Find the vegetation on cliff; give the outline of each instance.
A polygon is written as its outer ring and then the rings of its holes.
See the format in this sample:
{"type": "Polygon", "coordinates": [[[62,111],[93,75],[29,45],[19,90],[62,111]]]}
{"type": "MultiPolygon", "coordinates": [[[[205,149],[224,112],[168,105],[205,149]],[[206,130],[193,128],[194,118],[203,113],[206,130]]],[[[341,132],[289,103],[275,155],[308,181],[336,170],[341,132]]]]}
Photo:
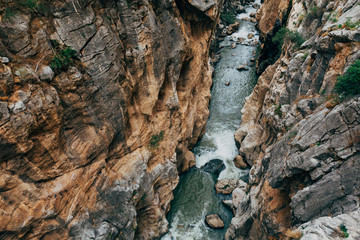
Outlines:
{"type": "Polygon", "coordinates": [[[349,96],[353,96],[359,94],[360,94],[360,60],[357,60],[350,66],[344,75],[338,77],[337,80],[336,84],[334,89],[336,93],[340,95],[341,99],[342,98],[349,96]]]}

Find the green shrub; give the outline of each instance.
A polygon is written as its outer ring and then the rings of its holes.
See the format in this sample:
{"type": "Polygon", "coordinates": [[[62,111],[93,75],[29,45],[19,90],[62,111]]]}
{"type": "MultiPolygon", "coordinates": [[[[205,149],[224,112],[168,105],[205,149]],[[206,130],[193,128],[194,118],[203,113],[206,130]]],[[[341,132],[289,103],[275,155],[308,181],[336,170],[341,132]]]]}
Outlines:
{"type": "Polygon", "coordinates": [[[8,19],[12,17],[16,14],[17,10],[14,8],[10,7],[6,7],[4,11],[4,18],[8,19]]]}
{"type": "Polygon", "coordinates": [[[342,224],[339,226],[341,233],[342,231],[342,237],[344,238],[348,238],[349,237],[349,233],[347,232],[348,230],[344,224],[342,224]]]}
{"type": "Polygon", "coordinates": [[[282,115],[281,106],[280,104],[275,106],[277,107],[274,109],[274,113],[280,117],[281,119],[282,115]]]}
{"type": "Polygon", "coordinates": [[[50,67],[56,72],[66,71],[71,64],[73,63],[76,58],[77,52],[70,47],[66,47],[65,49],[58,51],[54,58],[52,60],[50,64],[50,67]]]}
{"type": "Polygon", "coordinates": [[[16,12],[21,11],[29,12],[33,14],[39,14],[46,15],[50,12],[48,7],[49,3],[44,1],[45,0],[15,0],[15,1],[8,3],[4,10],[4,18],[10,18],[15,15],[16,12]]]}
{"type": "Polygon", "coordinates": [[[339,27],[341,28],[345,28],[351,30],[355,29],[360,26],[360,20],[356,22],[352,22],[351,19],[352,18],[347,18],[346,22],[339,27]]]}
{"type": "Polygon", "coordinates": [[[153,149],[153,150],[158,148],[161,141],[163,140],[164,136],[164,131],[162,131],[158,134],[156,134],[151,137],[150,142],[150,148],[153,149]]]}
{"type": "Polygon", "coordinates": [[[222,13],[220,17],[221,21],[228,25],[232,24],[234,23],[236,19],[236,15],[232,13],[222,13]]]}
{"type": "Polygon", "coordinates": [[[29,9],[33,11],[36,10],[39,3],[39,0],[20,0],[22,1],[18,1],[20,2],[18,3],[21,7],[29,9]]]}
{"type": "Polygon", "coordinates": [[[338,77],[334,89],[335,93],[336,93],[343,99],[348,96],[351,96],[360,94],[360,60],[356,60],[348,69],[344,75],[338,77]]]}
{"type": "Polygon", "coordinates": [[[306,15],[307,20],[309,21],[319,18],[322,13],[321,9],[320,9],[316,6],[312,6],[314,7],[311,7],[309,12],[306,15]]]}
{"type": "Polygon", "coordinates": [[[272,39],[273,43],[277,44],[280,52],[284,41],[292,41],[290,42],[294,43],[294,49],[297,49],[306,41],[299,32],[295,31],[291,31],[284,27],[278,31],[272,39]]]}

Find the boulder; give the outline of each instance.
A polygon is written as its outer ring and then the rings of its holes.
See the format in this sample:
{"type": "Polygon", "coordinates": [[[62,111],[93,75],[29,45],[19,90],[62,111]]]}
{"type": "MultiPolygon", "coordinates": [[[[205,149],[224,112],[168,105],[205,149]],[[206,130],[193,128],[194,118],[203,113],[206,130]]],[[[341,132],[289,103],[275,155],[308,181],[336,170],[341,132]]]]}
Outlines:
{"type": "Polygon", "coordinates": [[[221,171],[225,169],[225,165],[222,160],[218,159],[213,159],[204,165],[201,169],[206,172],[208,172],[217,176],[219,175],[221,171]]]}
{"type": "Polygon", "coordinates": [[[232,43],[231,46],[232,49],[236,48],[236,43],[232,43]]]}
{"type": "Polygon", "coordinates": [[[241,43],[245,41],[247,39],[240,37],[237,39],[238,44],[239,43],[241,43]]]}
{"type": "Polygon", "coordinates": [[[247,184],[241,180],[231,179],[220,179],[215,185],[216,192],[219,194],[224,194],[226,195],[232,193],[234,189],[238,188],[242,188],[245,189],[247,184]]]}
{"type": "Polygon", "coordinates": [[[0,62],[4,64],[6,64],[10,62],[9,58],[5,57],[0,57],[0,62]]]}
{"type": "Polygon", "coordinates": [[[230,34],[238,30],[239,28],[239,24],[240,26],[239,22],[236,22],[232,24],[228,27],[228,34],[230,34]]]}
{"type": "Polygon", "coordinates": [[[244,6],[240,5],[238,5],[236,11],[238,13],[245,13],[246,11],[244,6]]]}
{"type": "Polygon", "coordinates": [[[253,18],[257,15],[256,14],[255,12],[251,13],[248,15],[252,18],[253,18]]]}
{"type": "Polygon", "coordinates": [[[48,66],[43,66],[40,70],[39,76],[41,80],[52,80],[54,76],[54,73],[52,69],[48,66]]]}
{"type": "Polygon", "coordinates": [[[239,155],[237,155],[233,160],[236,167],[242,169],[248,168],[247,167],[247,165],[243,159],[243,157],[239,155]]]}
{"type": "Polygon", "coordinates": [[[218,214],[210,214],[212,215],[207,215],[205,219],[206,224],[212,228],[218,229],[220,228],[224,228],[224,223],[222,219],[220,218],[218,214]]]}
{"type": "Polygon", "coordinates": [[[228,81],[224,83],[226,84],[224,85],[229,86],[230,85],[230,81],[228,81]]]}
{"type": "Polygon", "coordinates": [[[248,39],[252,39],[254,36],[254,34],[253,33],[249,33],[247,36],[248,39]]]}
{"type": "Polygon", "coordinates": [[[249,69],[244,65],[239,65],[237,68],[238,71],[246,71],[249,69]]]}
{"type": "Polygon", "coordinates": [[[258,3],[254,3],[252,4],[253,8],[258,9],[260,8],[260,5],[258,3]]]}

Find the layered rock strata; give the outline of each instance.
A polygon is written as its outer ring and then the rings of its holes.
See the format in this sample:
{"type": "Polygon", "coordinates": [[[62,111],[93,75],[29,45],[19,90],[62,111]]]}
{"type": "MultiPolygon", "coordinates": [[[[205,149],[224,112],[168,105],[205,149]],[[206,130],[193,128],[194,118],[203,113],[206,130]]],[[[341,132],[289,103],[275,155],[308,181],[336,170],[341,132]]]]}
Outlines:
{"type": "MultiPolygon", "coordinates": [[[[235,134],[240,156],[251,166],[248,189],[234,189],[232,205],[235,215],[226,234],[226,239],[339,239],[344,236],[345,227],[351,239],[359,239],[359,219],[360,174],[360,100],[359,96],[351,97],[339,103],[331,94],[337,77],[345,73],[349,66],[360,57],[359,29],[360,7],[357,1],[302,1],[265,1],[257,15],[259,27],[263,40],[270,41],[281,27],[285,27],[290,31],[298,31],[306,40],[297,50],[294,42],[284,41],[280,56],[274,64],[270,65],[263,71],[253,92],[246,100],[242,113],[242,122],[235,134]]],[[[263,46],[264,61],[267,46],[265,42],[263,46]]]]}
{"type": "Polygon", "coordinates": [[[0,239],[153,239],[167,231],[166,217],[173,190],[177,184],[179,171],[185,171],[195,163],[192,153],[188,150],[204,132],[208,113],[208,105],[210,97],[211,73],[208,58],[209,43],[218,18],[222,1],[152,0],[128,1],[124,0],[106,1],[97,0],[37,1],[34,6],[23,1],[15,2],[2,0],[1,4],[0,39],[0,106],[0,239]]]}

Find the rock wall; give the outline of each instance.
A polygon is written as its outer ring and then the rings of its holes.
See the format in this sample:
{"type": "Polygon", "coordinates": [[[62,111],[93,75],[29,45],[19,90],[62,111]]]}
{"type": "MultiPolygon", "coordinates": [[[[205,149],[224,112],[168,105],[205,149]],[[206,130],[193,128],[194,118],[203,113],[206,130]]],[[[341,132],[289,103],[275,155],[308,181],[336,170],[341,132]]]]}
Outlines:
{"type": "Polygon", "coordinates": [[[205,130],[210,96],[211,76],[208,54],[209,45],[219,14],[222,0],[199,1],[177,0],[143,0],[131,1],[123,0],[105,1],[99,0],[33,1],[13,1],[1,0],[0,5],[0,221],[0,239],[153,239],[167,231],[167,222],[165,216],[172,198],[172,192],[178,181],[178,173],[186,170],[194,164],[194,157],[188,148],[193,146],[205,130]],[[59,67],[53,66],[56,58],[61,62],[59,67]]]}
{"type": "Polygon", "coordinates": [[[242,111],[242,123],[234,135],[239,147],[239,154],[251,167],[249,184],[246,190],[236,189],[233,193],[232,203],[235,215],[227,232],[226,239],[338,239],[345,236],[339,225],[345,225],[352,240],[360,238],[358,229],[360,185],[359,177],[360,169],[359,163],[360,157],[360,99],[358,95],[338,103],[331,95],[337,77],[345,73],[348,67],[356,60],[360,58],[359,28],[360,10],[359,1],[350,0],[346,1],[310,1],[306,0],[290,1],[273,1],[269,0],[264,2],[257,15],[259,29],[264,42],[261,61],[265,61],[274,55],[270,56],[268,43],[282,26],[300,33],[307,39],[298,50],[291,41],[285,41],[278,58],[274,64],[270,64],[262,73],[254,90],[248,98],[242,111]],[[350,28],[351,22],[357,26],[350,28]]]}

